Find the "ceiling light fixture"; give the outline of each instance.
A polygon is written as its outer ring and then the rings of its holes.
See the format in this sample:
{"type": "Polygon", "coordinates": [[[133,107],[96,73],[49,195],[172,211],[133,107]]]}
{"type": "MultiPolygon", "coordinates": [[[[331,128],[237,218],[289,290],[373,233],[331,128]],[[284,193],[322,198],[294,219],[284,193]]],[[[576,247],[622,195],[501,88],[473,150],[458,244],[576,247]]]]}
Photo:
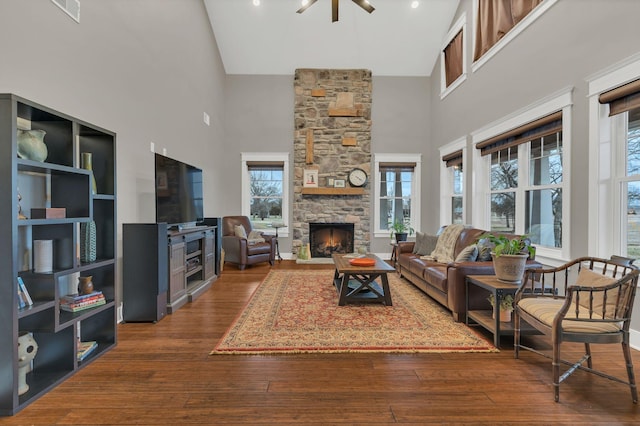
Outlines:
{"type": "MultiPolygon", "coordinates": [[[[369,13],[371,13],[376,9],[366,0],[351,0],[356,4],[369,13]]],[[[338,10],[339,0],[332,0],[332,22],[338,21],[338,10]]],[[[303,0],[301,8],[297,10],[297,13],[302,13],[316,2],[318,0],[303,0]]]]}
{"type": "Polygon", "coordinates": [[[414,0],[413,2],[412,0],[411,7],[415,9],[416,8],[418,7],[420,3],[419,2],[418,0],[414,0]]]}
{"type": "Polygon", "coordinates": [[[253,5],[255,6],[259,6],[260,4],[260,0],[253,0],[253,5]]]}

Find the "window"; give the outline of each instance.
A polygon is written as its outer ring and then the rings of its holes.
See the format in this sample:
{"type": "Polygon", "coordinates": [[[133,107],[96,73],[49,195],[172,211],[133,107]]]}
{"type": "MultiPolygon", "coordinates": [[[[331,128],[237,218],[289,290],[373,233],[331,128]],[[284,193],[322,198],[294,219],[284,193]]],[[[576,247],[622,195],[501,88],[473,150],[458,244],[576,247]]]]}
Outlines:
{"type": "Polygon", "coordinates": [[[640,258],[640,108],[636,108],[625,114],[626,121],[627,125],[625,150],[626,174],[622,179],[623,183],[623,188],[621,200],[622,214],[627,217],[623,222],[623,227],[625,228],[621,234],[626,241],[622,240],[623,249],[622,253],[626,256],[636,258],[640,258]]]}
{"type": "Polygon", "coordinates": [[[640,80],[636,80],[600,94],[598,98],[606,115],[602,120],[610,123],[612,144],[606,144],[611,147],[610,163],[612,192],[614,196],[613,203],[615,211],[611,226],[615,236],[612,242],[612,252],[635,258],[640,258],[640,84],[640,80]]]}
{"type": "Polygon", "coordinates": [[[538,249],[540,255],[558,259],[567,258],[568,247],[563,244],[568,234],[566,219],[569,215],[569,204],[563,202],[563,198],[568,197],[568,186],[564,177],[569,171],[567,150],[570,128],[571,91],[530,107],[498,124],[472,136],[479,155],[478,161],[479,169],[475,184],[477,197],[482,197],[481,188],[486,188],[485,199],[474,199],[474,205],[487,206],[473,218],[479,227],[488,227],[491,231],[527,234],[538,249]]]}
{"type": "Polygon", "coordinates": [[[419,229],[420,190],[419,186],[420,178],[420,154],[414,154],[375,154],[375,171],[378,183],[375,187],[375,230],[376,236],[388,236],[394,222],[400,221],[414,228],[419,229]]]}
{"type": "Polygon", "coordinates": [[[440,175],[441,185],[441,202],[440,223],[445,224],[451,223],[456,224],[461,224],[465,223],[464,205],[464,179],[463,166],[466,155],[466,137],[444,146],[440,148],[440,152],[442,159],[442,163],[440,175]]]}
{"type": "Polygon", "coordinates": [[[473,33],[474,39],[474,49],[472,69],[474,72],[478,69],[539,17],[558,1],[556,0],[474,0],[474,17],[475,29],[473,33]]]}
{"type": "Polygon", "coordinates": [[[465,32],[466,34],[466,15],[463,15],[452,27],[447,36],[446,42],[441,51],[440,57],[441,81],[441,99],[462,83],[466,78],[467,61],[465,32]]]}
{"type": "MultiPolygon", "coordinates": [[[[288,223],[288,153],[242,153],[243,183],[242,214],[250,217],[253,228],[270,231],[273,223],[288,223]]],[[[278,232],[280,236],[288,236],[287,227],[283,231],[278,232]]]]}

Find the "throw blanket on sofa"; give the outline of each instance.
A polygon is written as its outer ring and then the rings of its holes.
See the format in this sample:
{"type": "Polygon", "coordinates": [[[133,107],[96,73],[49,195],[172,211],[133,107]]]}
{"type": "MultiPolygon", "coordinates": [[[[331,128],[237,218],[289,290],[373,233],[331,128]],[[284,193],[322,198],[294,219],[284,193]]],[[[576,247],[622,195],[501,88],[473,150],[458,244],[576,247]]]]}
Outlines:
{"type": "Polygon", "coordinates": [[[428,256],[420,257],[429,260],[433,260],[440,263],[454,262],[454,253],[456,241],[464,229],[464,225],[458,224],[454,224],[446,227],[438,238],[434,251],[428,256]]]}

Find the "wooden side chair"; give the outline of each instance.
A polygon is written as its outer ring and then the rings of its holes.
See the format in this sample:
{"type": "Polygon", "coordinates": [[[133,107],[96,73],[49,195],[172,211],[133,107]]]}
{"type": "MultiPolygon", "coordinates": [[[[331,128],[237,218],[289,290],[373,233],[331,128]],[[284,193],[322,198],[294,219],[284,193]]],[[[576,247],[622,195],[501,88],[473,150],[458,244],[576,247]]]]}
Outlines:
{"type": "Polygon", "coordinates": [[[581,257],[556,268],[526,270],[522,285],[516,294],[514,305],[514,340],[515,358],[519,358],[519,349],[525,349],[552,359],[552,367],[555,401],[559,402],[559,385],[570,375],[578,369],[630,386],[633,403],[637,403],[638,397],[629,344],[629,329],[639,272],[629,259],[614,257],[608,260],[591,257],[581,257]],[[599,344],[621,343],[626,366],[628,381],[593,368],[590,343],[599,344]],[[522,344],[520,331],[522,319],[552,340],[552,354],[545,353],[522,344]],[[585,354],[576,363],[561,359],[561,347],[564,342],[575,342],[584,343],[585,354]],[[561,364],[570,365],[561,376],[561,364]]]}

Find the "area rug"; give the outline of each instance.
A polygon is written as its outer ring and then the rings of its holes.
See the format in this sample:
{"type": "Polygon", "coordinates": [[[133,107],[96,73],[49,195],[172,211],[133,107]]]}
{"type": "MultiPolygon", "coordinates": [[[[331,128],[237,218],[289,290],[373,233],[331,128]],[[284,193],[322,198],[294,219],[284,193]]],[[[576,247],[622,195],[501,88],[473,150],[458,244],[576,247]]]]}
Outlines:
{"type": "Polygon", "coordinates": [[[216,354],[342,353],[351,352],[415,353],[422,352],[440,353],[451,352],[497,352],[496,348],[477,332],[463,324],[454,322],[450,313],[411,284],[394,274],[388,274],[393,306],[387,306],[378,303],[338,305],[338,295],[333,283],[333,270],[300,271],[290,270],[271,271],[255,291],[247,305],[211,353],[216,354]]]}

